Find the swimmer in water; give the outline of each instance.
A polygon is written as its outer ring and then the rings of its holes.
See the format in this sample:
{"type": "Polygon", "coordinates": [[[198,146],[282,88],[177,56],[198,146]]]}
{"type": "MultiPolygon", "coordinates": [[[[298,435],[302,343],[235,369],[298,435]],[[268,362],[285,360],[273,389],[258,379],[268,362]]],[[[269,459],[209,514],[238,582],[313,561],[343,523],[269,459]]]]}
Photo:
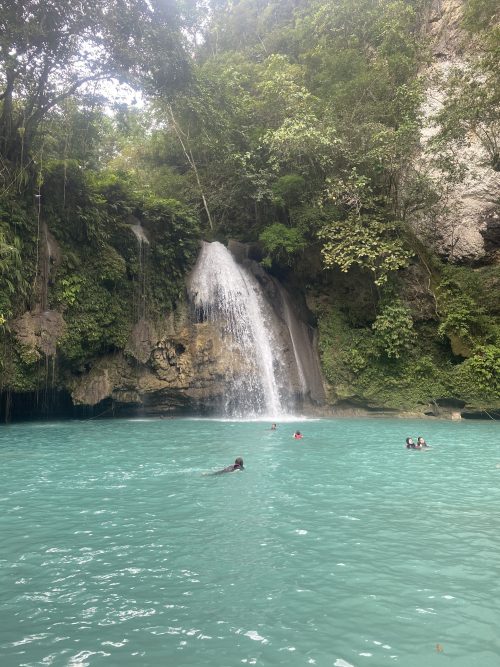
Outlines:
{"type": "Polygon", "coordinates": [[[239,458],[236,458],[234,464],[232,464],[221,470],[215,472],[210,474],[216,475],[243,470],[244,470],[243,460],[241,457],[237,457],[239,458]]]}
{"type": "Polygon", "coordinates": [[[303,436],[300,431],[296,431],[293,436],[294,439],[302,439],[303,437],[303,436]]]}
{"type": "Polygon", "coordinates": [[[406,440],[406,448],[410,449],[414,448],[412,449],[416,448],[416,446],[412,438],[411,437],[407,437],[406,440]]]}
{"type": "Polygon", "coordinates": [[[276,423],[273,423],[270,428],[270,430],[277,430],[277,426],[276,423]]]}
{"type": "Polygon", "coordinates": [[[428,445],[423,437],[419,436],[417,439],[417,447],[421,448],[425,448],[429,447],[428,445]]]}

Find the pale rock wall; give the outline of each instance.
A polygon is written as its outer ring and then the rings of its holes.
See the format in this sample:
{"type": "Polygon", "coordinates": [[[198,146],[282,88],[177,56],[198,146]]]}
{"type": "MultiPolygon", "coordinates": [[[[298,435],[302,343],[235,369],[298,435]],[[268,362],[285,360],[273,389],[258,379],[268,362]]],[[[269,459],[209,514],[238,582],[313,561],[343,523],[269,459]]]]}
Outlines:
{"type": "Polygon", "coordinates": [[[426,122],[421,138],[423,156],[420,168],[439,184],[442,191],[442,199],[439,213],[430,218],[417,216],[411,221],[418,236],[426,243],[430,243],[439,254],[450,261],[460,262],[497,261],[500,254],[499,208],[500,192],[500,172],[495,171],[488,163],[488,155],[479,141],[473,136],[466,137],[466,147],[457,148],[456,157],[467,170],[465,178],[462,183],[443,185],[443,174],[431,167],[429,157],[426,153],[429,141],[439,130],[432,118],[442,106],[445,94],[444,86],[452,70],[466,68],[466,48],[471,48],[470,39],[461,28],[464,0],[435,0],[429,13],[427,29],[432,48],[433,62],[422,75],[429,82],[423,111],[426,122]]]}
{"type": "Polygon", "coordinates": [[[169,318],[158,325],[142,320],[135,326],[125,353],[110,354],[96,361],[89,372],[71,380],[71,395],[75,404],[94,406],[106,399],[111,399],[118,405],[139,406],[152,413],[171,409],[210,410],[222,403],[229,374],[244,374],[252,360],[235,357],[210,323],[206,322],[196,323],[185,314],[173,324],[173,318],[169,318]]]}
{"type": "Polygon", "coordinates": [[[18,341],[31,355],[33,359],[39,359],[43,357],[54,357],[56,354],[58,341],[66,331],[66,324],[61,313],[51,310],[42,311],[38,309],[33,311],[28,311],[18,318],[12,324],[12,329],[15,334],[18,341]]]}

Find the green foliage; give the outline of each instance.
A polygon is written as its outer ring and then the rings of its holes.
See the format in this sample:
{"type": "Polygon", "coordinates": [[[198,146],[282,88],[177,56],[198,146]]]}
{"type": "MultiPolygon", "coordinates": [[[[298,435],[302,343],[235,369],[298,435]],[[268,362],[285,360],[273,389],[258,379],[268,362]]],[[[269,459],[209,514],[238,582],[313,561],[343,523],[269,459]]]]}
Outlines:
{"type": "MultiPolygon", "coordinates": [[[[148,191],[141,190],[130,174],[84,170],[76,160],[48,159],[44,166],[41,188],[41,217],[58,241],[58,258],[50,267],[49,306],[63,312],[67,328],[59,344],[61,367],[72,372],[80,372],[95,358],[110,352],[124,349],[131,329],[137,318],[145,315],[154,318],[169,312],[184,295],[184,278],[197,253],[199,238],[198,218],[190,209],[174,200],[154,198],[148,191]],[[143,223],[152,244],[139,247],[130,225],[143,223]]],[[[0,311],[5,326],[19,306],[23,292],[27,287],[22,255],[23,246],[10,230],[18,209],[6,205],[0,211],[0,230],[6,228],[0,239],[0,286],[4,286],[0,298],[0,311]]],[[[30,350],[17,346],[6,381],[8,386],[27,389],[30,373],[34,387],[40,379],[34,368],[30,350]]],[[[20,215],[18,228],[36,245],[36,211],[31,223],[20,215]]],[[[38,236],[38,252],[40,256],[43,240],[38,236]]]]}
{"type": "Polygon", "coordinates": [[[275,203],[282,206],[292,207],[300,204],[301,200],[304,195],[306,187],[306,182],[304,178],[297,174],[287,174],[287,175],[279,177],[272,187],[275,203]]]}
{"type": "Polygon", "coordinates": [[[401,302],[397,301],[385,305],[377,316],[372,326],[375,336],[374,338],[381,351],[389,358],[394,358],[398,359],[410,350],[415,340],[415,335],[411,313],[401,302]]]}
{"type": "MultiPolygon", "coordinates": [[[[417,149],[422,91],[415,75],[424,58],[419,26],[423,3],[382,0],[337,0],[328,3],[324,0],[284,2],[247,0],[236,3],[225,3],[215,10],[213,33],[209,26],[191,87],[172,101],[175,125],[167,115],[170,138],[164,142],[170,154],[165,160],[178,171],[180,163],[194,203],[202,191],[218,231],[245,240],[254,239],[272,219],[294,224],[295,206],[314,207],[323,200],[329,183],[339,181],[354,168],[368,182],[375,195],[387,201],[382,215],[403,220],[408,209],[415,205],[416,188],[403,188],[415,170],[412,157],[417,149]],[[287,192],[286,181],[292,174],[303,179],[306,187],[287,192]],[[271,16],[269,25],[262,17],[271,16]]],[[[426,198],[418,192],[418,205],[425,207],[426,198]]],[[[159,106],[159,117],[166,117],[159,106]]]]}
{"type": "MultiPolygon", "coordinates": [[[[491,340],[495,335],[494,319],[489,315],[483,304],[482,299],[487,284],[492,288],[491,278],[483,278],[483,273],[478,271],[474,272],[469,269],[458,267],[448,266],[443,271],[443,277],[436,290],[439,312],[441,320],[437,331],[441,336],[456,337],[462,341],[470,349],[491,340]]],[[[496,283],[497,293],[499,288],[496,283]]]]}
{"type": "Polygon", "coordinates": [[[343,272],[347,272],[353,265],[357,265],[372,272],[375,284],[382,285],[387,282],[390,273],[407,265],[411,254],[405,247],[400,237],[400,225],[396,222],[392,222],[375,215],[359,214],[352,212],[346,219],[334,220],[327,223],[321,230],[318,235],[324,242],[322,250],[325,266],[330,267],[337,265],[343,272]]]}
{"type": "Polygon", "coordinates": [[[496,67],[492,70],[488,59],[477,59],[465,69],[457,69],[447,82],[446,87],[446,96],[443,108],[437,115],[436,119],[440,126],[440,130],[433,142],[438,146],[452,142],[453,146],[460,148],[465,147],[470,143],[470,136],[474,137],[481,143],[488,155],[490,166],[500,172],[500,146],[499,142],[500,130],[500,76],[496,67]]]}
{"type": "Polygon", "coordinates": [[[484,405],[487,400],[497,404],[500,399],[500,347],[492,345],[476,347],[473,355],[457,367],[453,375],[453,386],[455,394],[467,400],[484,405]]]}
{"type": "Polygon", "coordinates": [[[442,327],[446,329],[456,347],[460,332],[465,338],[462,346],[454,350],[468,350],[466,359],[459,364],[449,347],[439,342],[436,325],[431,322],[413,324],[409,310],[389,291],[383,297],[378,313],[370,328],[349,322],[347,304],[343,303],[340,294],[334,306],[321,306],[319,313],[320,349],[324,371],[334,398],[360,404],[395,409],[412,410],[442,397],[454,397],[479,407],[494,407],[499,404],[500,329],[498,319],[485,312],[482,294],[498,307],[499,272],[494,266],[473,271],[466,267],[441,267],[442,279],[437,294],[442,327]]]}
{"type": "Polygon", "coordinates": [[[463,22],[465,26],[470,32],[475,33],[486,30],[492,24],[494,19],[499,13],[499,8],[497,0],[466,0],[465,5],[463,22]]]}
{"type": "Polygon", "coordinates": [[[406,245],[404,224],[393,217],[388,204],[388,197],[382,198],[375,195],[369,177],[359,174],[354,167],[348,174],[338,179],[326,179],[322,200],[326,219],[321,226],[317,235],[323,241],[322,252],[324,263],[327,268],[337,265],[344,273],[356,265],[371,272],[376,285],[380,286],[386,283],[390,273],[408,265],[411,253],[406,245]]]}
{"type": "Polygon", "coordinates": [[[76,4],[64,0],[12,2],[8,0],[0,0],[0,98],[2,105],[0,116],[0,151],[9,161],[23,165],[38,134],[41,124],[50,112],[89,83],[114,78],[136,84],[140,82],[150,90],[166,92],[174,88],[179,79],[188,77],[188,63],[180,30],[180,20],[175,3],[156,0],[128,0],[125,4],[106,0],[80,0],[76,4]]]}
{"type": "Polygon", "coordinates": [[[137,205],[137,197],[134,187],[134,183],[129,174],[121,172],[115,173],[108,171],[104,171],[96,173],[89,173],[89,186],[93,188],[102,203],[105,203],[105,207],[109,214],[124,217],[133,213],[137,205]]]}
{"type": "Polygon", "coordinates": [[[96,246],[101,245],[107,236],[106,223],[106,211],[104,205],[104,200],[92,186],[92,175],[84,170],[76,160],[52,160],[45,165],[41,194],[42,210],[44,215],[52,220],[51,228],[56,237],[63,241],[74,244],[89,243],[96,246]]]}
{"type": "Polygon", "coordinates": [[[127,276],[126,272],[127,270],[126,261],[112,245],[104,245],[90,263],[90,269],[100,282],[111,288],[124,282],[127,276]]]}
{"type": "Polygon", "coordinates": [[[194,262],[199,248],[199,220],[190,208],[175,200],[156,198],[151,197],[145,201],[143,213],[144,224],[151,235],[151,245],[149,252],[146,281],[148,292],[147,296],[151,315],[159,316],[171,310],[184,296],[184,280],[187,272],[194,262]]]}
{"type": "Polygon", "coordinates": [[[26,274],[23,267],[21,251],[22,251],[22,242],[20,236],[11,232],[6,223],[7,215],[0,208],[0,317],[2,321],[0,326],[4,325],[6,320],[14,315],[17,306],[26,295],[28,287],[27,283],[26,274]]]}
{"type": "Polygon", "coordinates": [[[407,353],[397,357],[380,356],[380,340],[377,339],[378,333],[366,328],[351,328],[337,309],[329,307],[322,309],[319,320],[320,348],[323,368],[326,378],[330,384],[333,398],[369,406],[403,410],[413,410],[419,406],[427,406],[429,402],[436,398],[449,395],[451,369],[446,358],[441,357],[437,348],[426,350],[423,344],[428,341],[421,338],[418,346],[415,339],[407,341],[407,353]]]}
{"type": "Polygon", "coordinates": [[[443,108],[437,115],[436,119],[440,126],[440,131],[434,139],[436,150],[450,148],[455,151],[468,145],[473,138],[483,146],[488,156],[490,165],[495,171],[500,171],[500,69],[498,65],[500,54],[500,14],[497,0],[467,0],[464,15],[464,26],[473,33],[479,33],[478,37],[482,48],[468,57],[464,66],[455,69],[445,83],[443,108]]]}
{"type": "Polygon", "coordinates": [[[58,304],[61,308],[65,309],[70,306],[74,305],[80,292],[84,286],[84,278],[79,275],[69,275],[68,277],[64,278],[59,281],[59,293],[57,298],[58,304]]]}
{"type": "Polygon", "coordinates": [[[445,310],[445,314],[439,326],[438,330],[441,335],[455,335],[465,340],[470,341],[472,336],[471,330],[476,319],[474,311],[475,307],[474,301],[470,297],[461,295],[454,294],[451,290],[446,292],[443,290],[441,301],[445,310]]]}
{"type": "Polygon", "coordinates": [[[274,223],[266,228],[260,235],[259,238],[263,245],[264,249],[268,254],[269,258],[282,265],[291,265],[293,256],[305,247],[305,240],[301,231],[296,228],[291,228],[279,223],[274,223]]]}
{"type": "Polygon", "coordinates": [[[0,370],[2,381],[2,388],[8,388],[14,392],[28,392],[35,391],[42,386],[45,380],[45,364],[41,365],[39,359],[39,355],[35,352],[16,342],[11,335],[0,329],[0,350],[3,352],[0,355],[0,370]]]}
{"type": "Polygon", "coordinates": [[[124,349],[135,318],[141,316],[158,317],[172,309],[183,292],[184,277],[198,249],[198,222],[189,209],[175,201],[144,196],[141,204],[126,193],[121,180],[108,174],[103,179],[93,182],[100,192],[103,219],[107,220],[109,243],[103,243],[92,251],[84,246],[76,257],[76,261],[69,261],[69,255],[58,271],[58,276],[52,291],[52,304],[63,311],[67,329],[60,343],[60,354],[67,367],[80,371],[89,360],[112,351],[124,349]],[[151,247],[140,248],[129,226],[118,220],[131,210],[132,203],[134,212],[141,218],[151,242],[151,247]]]}
{"type": "Polygon", "coordinates": [[[95,281],[89,276],[74,276],[63,285],[63,292],[61,299],[66,297],[66,305],[65,318],[67,325],[66,331],[60,342],[59,347],[62,358],[74,368],[81,370],[88,361],[100,355],[116,350],[124,348],[127,341],[131,326],[130,313],[127,308],[128,304],[118,299],[95,281]]]}
{"type": "Polygon", "coordinates": [[[331,308],[324,308],[321,313],[319,320],[319,330],[320,334],[319,345],[326,379],[334,386],[337,394],[342,391],[355,393],[354,389],[350,387],[355,384],[357,375],[369,364],[370,354],[372,347],[372,333],[368,330],[351,330],[338,310],[331,308]]]}

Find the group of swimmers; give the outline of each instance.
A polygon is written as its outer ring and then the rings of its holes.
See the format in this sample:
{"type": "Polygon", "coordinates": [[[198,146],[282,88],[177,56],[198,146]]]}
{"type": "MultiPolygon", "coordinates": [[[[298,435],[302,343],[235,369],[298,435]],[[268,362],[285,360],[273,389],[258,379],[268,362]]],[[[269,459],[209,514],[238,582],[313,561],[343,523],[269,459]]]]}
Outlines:
{"type": "MultiPolygon", "coordinates": [[[[416,444],[412,437],[406,437],[406,449],[424,449],[430,447],[422,436],[418,436],[416,444]]],[[[244,463],[242,457],[237,457],[234,463],[221,470],[211,473],[217,475],[219,474],[244,470],[244,463]]],[[[302,440],[303,436],[300,431],[295,431],[293,438],[302,440]]],[[[276,430],[277,426],[274,422],[271,426],[270,430],[276,430]]]]}
{"type": "MultiPolygon", "coordinates": [[[[303,434],[298,430],[296,431],[295,431],[292,437],[295,439],[301,439],[303,438],[303,434]]],[[[270,428],[271,431],[277,430],[277,426],[276,423],[273,423],[270,428]]]]}
{"type": "MultiPolygon", "coordinates": [[[[293,437],[295,439],[301,439],[303,438],[303,434],[299,431],[298,430],[294,432],[293,437]]],[[[277,430],[277,425],[276,423],[272,423],[270,430],[274,431],[277,430]]]]}
{"type": "Polygon", "coordinates": [[[407,437],[406,440],[406,448],[409,449],[421,449],[428,448],[429,446],[423,437],[419,436],[416,443],[414,441],[411,437],[407,437]]]}
{"type": "MultiPolygon", "coordinates": [[[[243,459],[239,457],[235,459],[234,465],[232,464],[223,469],[222,469],[210,474],[218,475],[223,473],[234,472],[241,470],[244,470],[243,459]]],[[[294,432],[293,437],[295,439],[303,439],[303,434],[298,430],[294,432]]],[[[270,428],[271,431],[277,430],[277,424],[273,423],[270,428]]]]}

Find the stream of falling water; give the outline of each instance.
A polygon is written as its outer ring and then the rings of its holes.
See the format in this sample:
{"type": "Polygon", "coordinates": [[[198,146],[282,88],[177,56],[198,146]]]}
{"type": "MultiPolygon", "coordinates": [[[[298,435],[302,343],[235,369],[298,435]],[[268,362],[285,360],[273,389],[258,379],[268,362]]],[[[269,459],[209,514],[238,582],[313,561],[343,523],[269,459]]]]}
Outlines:
{"type": "Polygon", "coordinates": [[[206,320],[213,323],[218,327],[225,345],[231,350],[232,366],[226,380],[227,390],[224,400],[223,413],[228,416],[277,418],[287,412],[287,406],[283,405],[280,388],[287,379],[283,377],[284,365],[272,326],[272,313],[262,294],[258,282],[250,272],[236,262],[225,246],[218,242],[204,244],[190,281],[189,292],[199,320],[206,320]]]}

